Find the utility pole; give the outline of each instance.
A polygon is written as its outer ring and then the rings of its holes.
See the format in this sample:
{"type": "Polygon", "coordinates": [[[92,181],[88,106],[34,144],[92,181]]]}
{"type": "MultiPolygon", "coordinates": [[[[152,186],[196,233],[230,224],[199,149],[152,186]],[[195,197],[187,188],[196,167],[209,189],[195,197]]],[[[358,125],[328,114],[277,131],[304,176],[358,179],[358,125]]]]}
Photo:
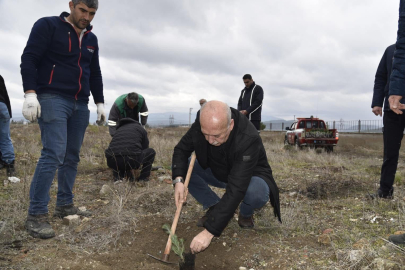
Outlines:
{"type": "Polygon", "coordinates": [[[174,115],[170,115],[169,120],[170,127],[171,126],[175,125],[174,124],[174,115]]]}
{"type": "Polygon", "coordinates": [[[189,128],[191,125],[191,112],[193,108],[190,108],[189,111],[189,128]]]}

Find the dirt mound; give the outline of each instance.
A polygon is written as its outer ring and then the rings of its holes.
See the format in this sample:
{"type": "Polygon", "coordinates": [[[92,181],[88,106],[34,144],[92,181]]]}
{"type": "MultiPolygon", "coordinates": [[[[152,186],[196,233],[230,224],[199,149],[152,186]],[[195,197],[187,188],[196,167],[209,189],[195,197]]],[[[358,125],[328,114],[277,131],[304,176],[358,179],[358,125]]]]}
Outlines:
{"type": "Polygon", "coordinates": [[[315,180],[314,182],[308,184],[306,190],[306,194],[308,198],[315,199],[326,199],[335,198],[347,194],[348,191],[358,189],[360,185],[359,181],[352,179],[342,179],[335,177],[332,175],[328,175],[326,178],[322,177],[322,179],[315,180]]]}

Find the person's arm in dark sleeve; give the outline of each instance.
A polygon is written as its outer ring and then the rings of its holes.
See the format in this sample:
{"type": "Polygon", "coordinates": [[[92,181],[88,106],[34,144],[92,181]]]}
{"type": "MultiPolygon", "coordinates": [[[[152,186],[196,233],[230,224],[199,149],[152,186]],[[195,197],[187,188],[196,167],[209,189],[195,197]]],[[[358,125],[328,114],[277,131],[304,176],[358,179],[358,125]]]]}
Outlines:
{"type": "Polygon", "coordinates": [[[99,62],[99,51],[98,44],[96,48],[94,51],[90,65],[90,76],[89,80],[91,93],[92,93],[95,104],[100,103],[104,103],[103,87],[102,76],[100,67],[99,62]]]}
{"type": "Polygon", "coordinates": [[[263,95],[263,90],[260,86],[256,86],[256,88],[252,91],[254,91],[253,96],[252,104],[246,110],[248,113],[249,114],[257,110],[262,104],[264,93],[263,95]]]}
{"type": "Polygon", "coordinates": [[[181,139],[179,143],[175,146],[172,159],[172,177],[173,181],[176,177],[181,176],[185,180],[188,168],[188,159],[191,155],[194,150],[194,145],[192,137],[192,132],[196,132],[196,121],[192,126],[187,132],[181,139]]]}
{"type": "Polygon", "coordinates": [[[118,124],[120,114],[117,106],[115,102],[114,103],[112,107],[111,107],[108,120],[109,132],[111,136],[115,136],[114,135],[116,131],[116,127],[118,124]]]}
{"type": "Polygon", "coordinates": [[[405,97],[405,36],[405,0],[401,0],[400,3],[399,16],[397,37],[396,48],[394,55],[393,66],[390,78],[389,96],[393,95],[405,97]]]}
{"type": "Polygon", "coordinates": [[[31,31],[27,44],[21,57],[21,72],[23,84],[23,88],[24,92],[30,90],[37,90],[37,68],[47,50],[50,45],[52,34],[53,36],[52,30],[46,19],[42,18],[35,23],[31,31]]]}
{"type": "Polygon", "coordinates": [[[145,99],[144,100],[142,107],[140,111],[141,121],[142,126],[145,126],[147,124],[148,114],[148,107],[147,107],[145,99]]]}
{"type": "Polygon", "coordinates": [[[142,150],[144,150],[148,148],[149,148],[149,140],[147,135],[147,131],[142,128],[143,130],[143,137],[142,146],[142,150]]]}
{"type": "Polygon", "coordinates": [[[238,101],[237,110],[240,111],[242,110],[242,97],[243,89],[240,96],[240,97],[238,101]]]}
{"type": "Polygon", "coordinates": [[[228,182],[225,193],[219,202],[213,209],[208,218],[203,225],[209,232],[215,236],[220,236],[222,232],[234,215],[235,211],[245,196],[253,174],[254,169],[256,166],[258,161],[260,149],[256,139],[255,141],[246,147],[244,151],[237,155],[235,162],[228,177],[228,182]]]}
{"type": "Polygon", "coordinates": [[[376,72],[374,84],[373,97],[371,107],[372,108],[376,106],[381,107],[383,107],[384,97],[385,99],[385,94],[384,90],[389,78],[388,79],[387,62],[387,51],[386,49],[381,59],[376,72]]]}

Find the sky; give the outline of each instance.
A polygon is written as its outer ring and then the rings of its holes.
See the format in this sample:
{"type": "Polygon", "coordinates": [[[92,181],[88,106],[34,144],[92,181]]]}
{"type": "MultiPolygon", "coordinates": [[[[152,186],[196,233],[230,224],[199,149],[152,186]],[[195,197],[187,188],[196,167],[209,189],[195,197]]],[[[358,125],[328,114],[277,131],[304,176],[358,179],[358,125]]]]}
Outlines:
{"type": "MultiPolygon", "coordinates": [[[[137,92],[144,96],[150,113],[180,112],[187,113],[191,107],[195,112],[199,107],[199,99],[220,100],[235,108],[243,86],[243,74],[252,74],[254,81],[264,89],[262,121],[266,121],[270,116],[288,120],[297,117],[317,116],[327,120],[369,120],[380,119],[370,112],[375,73],[385,49],[396,41],[399,0],[251,0],[135,0],[101,1],[92,25],[99,41],[101,70],[103,75],[105,106],[107,116],[114,101],[119,95],[130,92],[137,92]]],[[[21,56],[33,25],[40,17],[59,16],[62,11],[69,11],[68,0],[20,0],[12,1],[0,0],[0,73],[5,80],[14,116],[20,116],[24,99],[20,70],[21,56]]],[[[91,96],[89,106],[92,115],[96,115],[96,107],[91,96]]]]}

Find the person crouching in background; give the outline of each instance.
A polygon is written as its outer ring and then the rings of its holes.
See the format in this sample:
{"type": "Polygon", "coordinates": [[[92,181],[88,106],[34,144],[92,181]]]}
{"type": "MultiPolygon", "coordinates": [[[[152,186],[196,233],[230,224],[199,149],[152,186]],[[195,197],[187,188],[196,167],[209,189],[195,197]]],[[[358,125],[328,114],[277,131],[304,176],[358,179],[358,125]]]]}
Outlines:
{"type": "Polygon", "coordinates": [[[122,181],[125,176],[130,181],[135,181],[135,179],[132,170],[139,169],[142,164],[142,169],[139,177],[136,181],[148,181],[156,153],[154,149],[149,148],[149,142],[146,131],[139,122],[130,118],[122,118],[119,122],[116,128],[116,131],[111,141],[109,146],[105,151],[105,155],[107,160],[107,164],[113,171],[114,182],[122,181]]]}

